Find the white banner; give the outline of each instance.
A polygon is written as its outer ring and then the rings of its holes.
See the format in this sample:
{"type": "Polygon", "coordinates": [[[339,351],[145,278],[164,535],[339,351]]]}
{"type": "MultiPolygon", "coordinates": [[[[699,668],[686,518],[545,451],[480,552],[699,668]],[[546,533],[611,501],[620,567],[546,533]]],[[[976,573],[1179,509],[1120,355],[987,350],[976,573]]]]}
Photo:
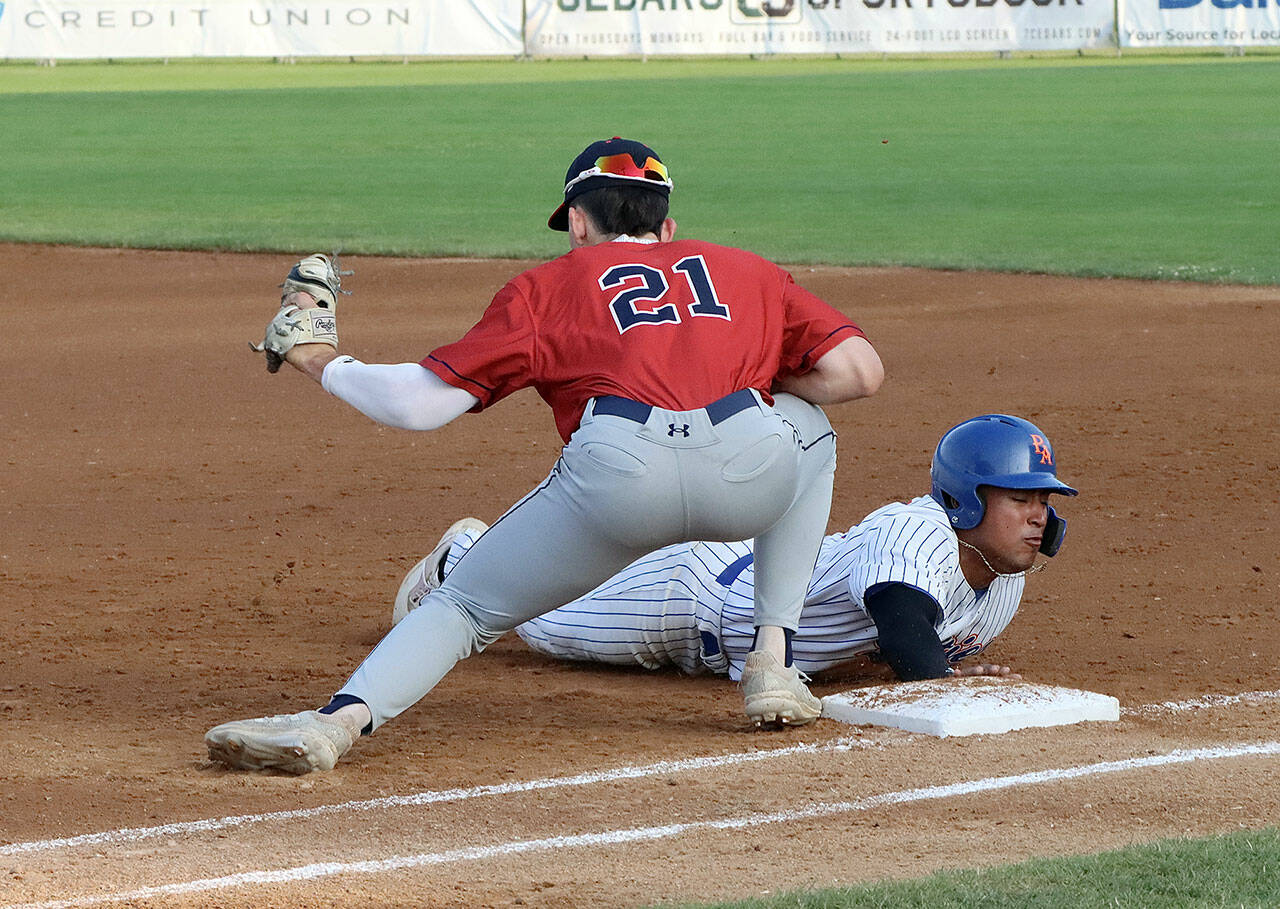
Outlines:
{"type": "Polygon", "coordinates": [[[527,40],[529,53],[537,56],[808,53],[923,52],[1075,49],[1105,46],[1113,42],[1114,16],[1112,0],[528,0],[527,40]]]}
{"type": "Polygon", "coordinates": [[[522,54],[522,0],[267,0],[52,0],[1,0],[0,5],[0,58],[21,59],[114,58],[481,55],[493,56],[522,54]]]}
{"type": "Polygon", "coordinates": [[[1280,44],[1280,6],[1276,0],[1119,0],[1119,44],[1123,47],[1249,46],[1280,44]]]}
{"type": "Polygon", "coordinates": [[[57,0],[0,0],[0,59],[367,56],[566,56],[787,54],[1069,50],[1119,44],[1123,47],[1280,45],[1280,0],[1120,0],[1118,36],[1111,0],[526,0],[262,0],[57,0]]]}

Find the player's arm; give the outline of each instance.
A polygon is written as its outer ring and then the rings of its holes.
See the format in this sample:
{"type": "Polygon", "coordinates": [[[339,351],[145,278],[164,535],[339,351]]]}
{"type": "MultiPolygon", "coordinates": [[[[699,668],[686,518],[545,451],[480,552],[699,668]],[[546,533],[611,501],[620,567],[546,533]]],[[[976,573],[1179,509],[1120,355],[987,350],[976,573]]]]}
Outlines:
{"type": "MultiPolygon", "coordinates": [[[[293,346],[284,356],[285,361],[317,382],[327,391],[376,421],[394,427],[413,430],[437,429],[476,407],[480,400],[467,391],[448,384],[418,363],[382,364],[366,364],[352,357],[337,353],[336,348],[321,344],[307,344],[293,346]]],[[[289,302],[302,308],[314,305],[316,300],[304,291],[290,295],[289,302]]]]}
{"type": "Polygon", "coordinates": [[[389,426],[412,430],[432,430],[440,427],[474,408],[479,402],[477,397],[464,390],[448,384],[418,363],[382,364],[367,364],[348,356],[341,356],[329,361],[322,370],[321,381],[325,390],[349,404],[370,418],[389,426]]]}
{"type": "Polygon", "coordinates": [[[775,385],[776,390],[786,392],[818,405],[838,403],[874,395],[881,386],[884,376],[883,364],[873,346],[863,337],[849,337],[822,355],[808,372],[798,375],[789,375],[779,378],[775,385]]]}
{"type": "Polygon", "coordinates": [[[335,349],[322,345],[300,345],[292,348],[285,355],[284,359],[292,366],[310,377],[317,382],[322,382],[322,375],[325,368],[331,362],[340,356],[335,349]]]}
{"type": "Polygon", "coordinates": [[[952,674],[949,662],[935,628],[942,615],[941,608],[935,599],[917,588],[902,583],[882,583],[869,588],[864,598],[865,609],[876,624],[880,654],[900,680],[907,681],[947,677],[952,674]]]}
{"type": "Polygon", "coordinates": [[[877,626],[878,642],[881,655],[901,681],[911,681],[936,678],[984,676],[995,676],[1021,680],[1009,667],[996,664],[976,664],[964,667],[951,666],[935,629],[941,617],[941,607],[932,597],[916,588],[901,583],[884,583],[870,588],[864,599],[866,610],[877,626]]]}

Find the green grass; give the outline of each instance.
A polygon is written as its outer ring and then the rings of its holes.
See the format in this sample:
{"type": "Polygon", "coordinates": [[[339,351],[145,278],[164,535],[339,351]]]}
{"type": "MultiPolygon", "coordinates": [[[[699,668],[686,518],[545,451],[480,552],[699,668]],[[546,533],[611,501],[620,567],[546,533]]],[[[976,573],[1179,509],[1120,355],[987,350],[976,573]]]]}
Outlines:
{"type": "Polygon", "coordinates": [[[683,234],[740,245],[787,263],[893,264],[1280,283],[1273,228],[1280,220],[1280,116],[1274,112],[1280,57],[1186,58],[873,61],[793,60],[307,64],[220,63],[0,67],[0,149],[8,171],[0,208],[0,239],[128,246],[292,251],[331,248],[366,254],[544,256],[561,252],[564,239],[544,228],[568,159],[591,138],[619,133],[648,139],[670,164],[677,185],[672,207],[683,234]]]}
{"type": "Polygon", "coordinates": [[[1086,857],[1037,860],[994,869],[947,872],[911,881],[874,884],[845,889],[784,894],[758,899],[714,904],[714,909],[977,909],[1090,909],[1108,907],[1127,909],[1205,909],[1225,907],[1274,907],[1280,904],[1280,829],[1248,831],[1210,838],[1169,840],[1086,857]]]}

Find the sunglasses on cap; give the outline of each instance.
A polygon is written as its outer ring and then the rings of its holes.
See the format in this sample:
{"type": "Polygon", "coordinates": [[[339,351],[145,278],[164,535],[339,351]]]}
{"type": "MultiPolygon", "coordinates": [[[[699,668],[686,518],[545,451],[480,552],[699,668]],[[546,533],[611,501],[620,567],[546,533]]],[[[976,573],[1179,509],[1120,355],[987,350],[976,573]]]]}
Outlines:
{"type": "Polygon", "coordinates": [[[637,166],[630,153],[620,153],[597,158],[593,166],[583,171],[565,184],[566,193],[575,185],[592,177],[607,176],[661,184],[670,190],[673,185],[666,166],[654,156],[647,157],[642,166],[637,166]]]}

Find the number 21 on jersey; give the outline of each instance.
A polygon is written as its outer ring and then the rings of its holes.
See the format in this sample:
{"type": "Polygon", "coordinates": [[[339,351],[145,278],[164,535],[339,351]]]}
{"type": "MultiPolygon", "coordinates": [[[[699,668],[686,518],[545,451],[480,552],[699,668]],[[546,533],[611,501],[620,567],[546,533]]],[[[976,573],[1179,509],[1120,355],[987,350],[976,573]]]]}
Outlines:
{"type": "MultiPolygon", "coordinates": [[[[671,286],[663,271],[644,264],[620,264],[610,268],[598,278],[599,287],[606,291],[620,288],[609,304],[616,325],[622,334],[635,326],[669,323],[678,324],[683,320],[675,303],[661,303],[671,286]],[[652,308],[638,309],[637,303],[656,304],[652,308]]],[[[720,302],[703,256],[697,255],[683,258],[671,267],[687,284],[695,300],[688,307],[690,315],[726,319],[731,319],[729,308],[720,302]]]]}

